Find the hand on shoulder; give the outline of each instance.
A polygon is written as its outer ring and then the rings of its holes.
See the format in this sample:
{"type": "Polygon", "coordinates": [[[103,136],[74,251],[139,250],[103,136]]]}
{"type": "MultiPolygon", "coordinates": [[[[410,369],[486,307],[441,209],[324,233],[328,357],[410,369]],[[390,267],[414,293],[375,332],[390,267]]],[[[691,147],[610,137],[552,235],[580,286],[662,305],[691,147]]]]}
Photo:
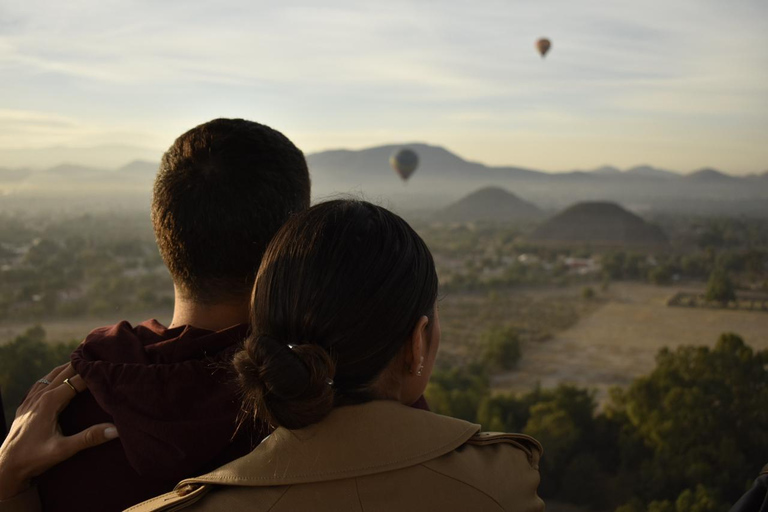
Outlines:
{"type": "Polygon", "coordinates": [[[83,450],[119,437],[115,426],[107,423],[95,425],[73,436],[64,436],[58,424],[58,416],[78,393],[86,389],[86,385],[69,363],[55,369],[33,386],[21,406],[17,409],[16,416],[5,441],[0,448],[0,501],[9,500],[23,492],[29,487],[32,479],[59,463],[68,459],[83,450]]]}

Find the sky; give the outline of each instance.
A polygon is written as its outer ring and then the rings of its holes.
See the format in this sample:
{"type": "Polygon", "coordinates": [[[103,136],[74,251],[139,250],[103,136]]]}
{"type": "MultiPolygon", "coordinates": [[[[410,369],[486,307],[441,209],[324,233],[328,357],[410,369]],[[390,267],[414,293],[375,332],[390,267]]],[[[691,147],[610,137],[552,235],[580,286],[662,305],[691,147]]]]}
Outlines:
{"type": "Polygon", "coordinates": [[[553,171],[647,164],[683,172],[711,166],[735,175],[768,170],[768,3],[764,0],[670,0],[339,1],[231,1],[0,0],[0,167],[50,165],[55,160],[117,167],[132,158],[157,159],[180,133],[215,117],[241,117],[265,123],[283,132],[307,153],[336,148],[355,149],[391,143],[423,142],[443,146],[469,160],[553,171]],[[552,40],[551,52],[542,60],[533,47],[542,35],[552,40]]]}

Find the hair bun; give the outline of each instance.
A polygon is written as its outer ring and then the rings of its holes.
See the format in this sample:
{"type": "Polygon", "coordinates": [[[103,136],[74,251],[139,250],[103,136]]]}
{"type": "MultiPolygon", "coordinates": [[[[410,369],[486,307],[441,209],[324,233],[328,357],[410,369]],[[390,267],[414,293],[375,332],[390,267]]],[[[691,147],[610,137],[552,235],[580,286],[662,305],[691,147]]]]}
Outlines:
{"type": "Polygon", "coordinates": [[[333,407],[334,397],[332,382],[335,366],[327,352],[317,344],[310,343],[291,345],[267,335],[261,335],[247,339],[244,349],[236,354],[234,364],[240,376],[240,381],[245,393],[245,400],[255,405],[256,417],[275,425],[279,425],[288,428],[300,428],[316,422],[328,414],[333,407]]]}

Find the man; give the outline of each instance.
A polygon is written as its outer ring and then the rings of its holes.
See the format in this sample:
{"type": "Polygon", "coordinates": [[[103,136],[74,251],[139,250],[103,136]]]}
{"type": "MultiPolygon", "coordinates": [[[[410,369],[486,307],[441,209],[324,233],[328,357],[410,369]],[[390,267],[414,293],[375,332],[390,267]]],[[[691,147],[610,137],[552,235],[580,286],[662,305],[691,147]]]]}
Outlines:
{"type": "MultiPolygon", "coordinates": [[[[179,137],[164,155],[154,187],[152,220],[159,249],[173,279],[176,295],[172,322],[167,328],[153,319],[132,327],[127,321],[93,331],[71,356],[71,368],[59,368],[34,385],[6,442],[12,443],[46,404],[64,409],[58,420],[65,438],[53,433],[62,462],[38,476],[37,487],[44,512],[121,510],[170,489],[183,477],[196,475],[246,454],[261,438],[247,418],[241,418],[238,391],[227,364],[246,333],[250,294],[258,265],[272,236],[292,213],[309,207],[310,181],[304,154],[282,134],[261,124],[242,120],[217,119],[196,127],[179,137]]],[[[0,500],[10,500],[9,489],[26,486],[7,468],[0,476],[0,500]]],[[[55,429],[55,418],[46,435],[55,429]]]]}

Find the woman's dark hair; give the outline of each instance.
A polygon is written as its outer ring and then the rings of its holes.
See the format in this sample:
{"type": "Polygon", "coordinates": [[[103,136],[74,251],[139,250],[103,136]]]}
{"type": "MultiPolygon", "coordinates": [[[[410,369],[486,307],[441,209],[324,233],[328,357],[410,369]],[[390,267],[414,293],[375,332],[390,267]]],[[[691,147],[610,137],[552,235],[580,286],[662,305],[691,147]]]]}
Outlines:
{"type": "Polygon", "coordinates": [[[359,403],[377,398],[372,384],[401,350],[421,317],[425,315],[432,321],[438,281],[431,253],[419,235],[402,219],[384,208],[359,200],[335,200],[319,204],[294,216],[283,226],[269,245],[259,270],[253,292],[251,324],[251,334],[235,359],[247,406],[260,420],[295,430],[321,420],[336,405],[359,403]]]}

